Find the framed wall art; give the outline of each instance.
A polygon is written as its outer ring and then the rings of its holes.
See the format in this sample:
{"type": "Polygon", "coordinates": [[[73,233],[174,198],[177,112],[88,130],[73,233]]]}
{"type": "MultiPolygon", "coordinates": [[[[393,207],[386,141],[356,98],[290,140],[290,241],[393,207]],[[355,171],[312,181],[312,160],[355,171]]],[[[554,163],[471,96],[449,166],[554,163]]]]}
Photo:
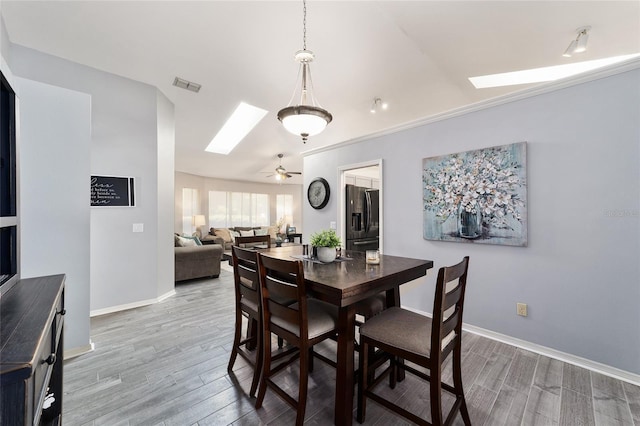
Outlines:
{"type": "Polygon", "coordinates": [[[91,175],[91,207],[135,207],[134,186],[134,177],[99,176],[91,175]]]}
{"type": "Polygon", "coordinates": [[[527,196],[526,173],[526,142],[487,148],[423,159],[423,237],[428,240],[450,241],[472,243],[523,246],[527,246],[527,196]]]}

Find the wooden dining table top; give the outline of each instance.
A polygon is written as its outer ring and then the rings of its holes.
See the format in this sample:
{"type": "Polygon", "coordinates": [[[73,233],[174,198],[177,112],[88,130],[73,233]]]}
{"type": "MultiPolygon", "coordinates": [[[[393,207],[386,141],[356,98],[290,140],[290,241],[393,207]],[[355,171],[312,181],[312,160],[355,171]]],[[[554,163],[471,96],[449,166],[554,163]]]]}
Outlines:
{"type": "MultiPolygon", "coordinates": [[[[326,301],[338,306],[346,306],[385,290],[397,287],[399,283],[404,283],[424,276],[427,269],[433,268],[433,261],[429,260],[387,255],[380,255],[380,264],[366,264],[365,253],[353,251],[343,251],[343,256],[332,263],[320,263],[307,260],[303,260],[305,281],[315,297],[326,301]]],[[[261,254],[288,260],[298,259],[302,254],[302,246],[290,246],[260,250],[261,254]]]]}

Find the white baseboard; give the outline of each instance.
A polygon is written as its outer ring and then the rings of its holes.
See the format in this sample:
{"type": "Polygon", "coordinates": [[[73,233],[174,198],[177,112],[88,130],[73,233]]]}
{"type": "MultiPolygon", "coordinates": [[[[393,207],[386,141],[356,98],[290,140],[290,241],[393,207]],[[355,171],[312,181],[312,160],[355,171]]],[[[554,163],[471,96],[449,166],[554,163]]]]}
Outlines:
{"type": "Polygon", "coordinates": [[[93,317],[126,310],[158,303],[176,294],[175,290],[172,290],[154,299],[149,299],[135,302],[127,304],[119,305],[101,309],[94,310],[90,311],[90,317],[93,317]]]}
{"type": "MultiPolygon", "coordinates": [[[[499,333],[468,324],[463,323],[463,330],[475,334],[520,348],[561,361],[587,369],[616,379],[640,386],[640,375],[623,370],[604,364],[537,344],[499,333]]],[[[402,306],[406,309],[429,317],[432,315],[425,312],[402,306]]]]}
{"type": "Polygon", "coordinates": [[[67,360],[77,357],[86,353],[92,352],[95,348],[94,343],[90,341],[91,342],[87,345],[80,347],[72,348],[64,351],[64,352],[63,356],[64,360],[67,360]]]}

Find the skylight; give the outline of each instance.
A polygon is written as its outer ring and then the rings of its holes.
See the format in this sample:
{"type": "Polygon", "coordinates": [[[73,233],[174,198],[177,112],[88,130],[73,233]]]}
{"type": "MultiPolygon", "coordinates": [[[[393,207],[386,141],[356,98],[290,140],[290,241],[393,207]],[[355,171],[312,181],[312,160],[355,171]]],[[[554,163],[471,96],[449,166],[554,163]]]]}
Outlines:
{"type": "Polygon", "coordinates": [[[497,87],[553,81],[559,79],[564,78],[635,58],[640,57],[640,53],[632,54],[569,64],[531,69],[483,76],[471,77],[469,79],[476,88],[486,88],[497,87]]]}
{"type": "Polygon", "coordinates": [[[260,121],[267,113],[268,111],[262,109],[243,102],[241,102],[227,121],[205,149],[205,151],[227,155],[232,151],[235,147],[260,121]]]}

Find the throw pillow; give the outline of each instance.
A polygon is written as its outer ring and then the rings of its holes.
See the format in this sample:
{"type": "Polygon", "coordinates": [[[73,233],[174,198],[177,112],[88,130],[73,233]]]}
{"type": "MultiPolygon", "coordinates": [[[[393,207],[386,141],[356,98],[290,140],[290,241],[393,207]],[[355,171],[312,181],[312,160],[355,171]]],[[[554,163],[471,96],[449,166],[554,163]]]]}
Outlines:
{"type": "Polygon", "coordinates": [[[273,240],[275,240],[277,237],[278,231],[278,227],[276,226],[269,226],[268,229],[268,233],[273,240]]]}
{"type": "Polygon", "coordinates": [[[240,236],[245,237],[254,236],[254,230],[250,230],[244,231],[241,230],[240,232],[240,236]]]}
{"type": "Polygon", "coordinates": [[[202,225],[197,228],[197,235],[200,240],[201,240],[208,235],[208,229],[206,225],[202,225]]]}
{"type": "Polygon", "coordinates": [[[220,237],[226,242],[232,242],[232,238],[229,230],[225,228],[216,228],[214,232],[214,236],[220,237]]]}
{"type": "Polygon", "coordinates": [[[268,230],[268,228],[260,228],[255,230],[255,235],[258,236],[262,236],[269,235],[268,230]]]}
{"type": "Polygon", "coordinates": [[[239,232],[230,230],[229,232],[231,237],[231,241],[234,242],[236,237],[240,237],[241,236],[239,232]]]}
{"type": "Polygon", "coordinates": [[[181,247],[179,238],[180,238],[178,234],[174,234],[174,247],[181,247]]]}
{"type": "Polygon", "coordinates": [[[202,244],[200,240],[199,240],[197,236],[190,236],[184,235],[180,237],[181,241],[183,247],[196,246],[201,246],[202,244]]]}

